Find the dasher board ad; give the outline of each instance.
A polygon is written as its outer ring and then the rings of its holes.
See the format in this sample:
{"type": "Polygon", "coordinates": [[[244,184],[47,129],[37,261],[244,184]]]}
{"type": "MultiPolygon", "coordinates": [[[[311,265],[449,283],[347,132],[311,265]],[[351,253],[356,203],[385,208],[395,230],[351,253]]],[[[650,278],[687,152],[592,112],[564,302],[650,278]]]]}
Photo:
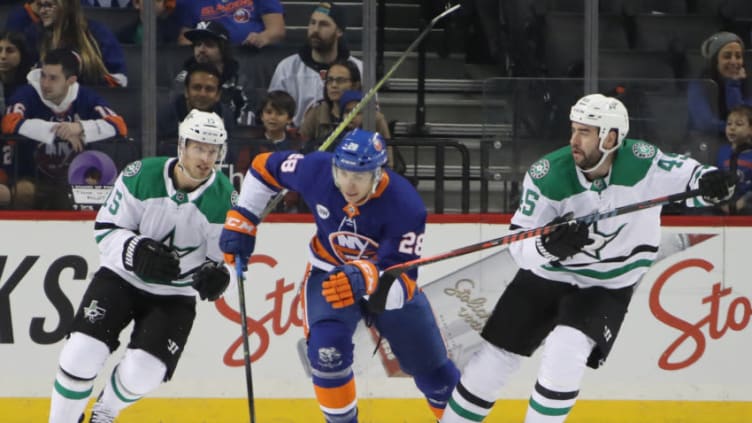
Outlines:
{"type": "MultiPolygon", "coordinates": [[[[752,282],[750,278],[750,248],[752,228],[715,226],[663,226],[660,256],[641,281],[611,355],[601,369],[587,372],[579,399],[710,401],[752,401],[752,366],[748,365],[752,342],[752,282]]],[[[0,397],[49,397],[67,327],[99,262],[92,221],[4,221],[0,221],[4,241],[0,255],[0,375],[0,397]]],[[[308,258],[307,242],[316,230],[312,223],[271,223],[260,224],[255,253],[246,273],[245,294],[255,394],[257,398],[314,398],[309,378],[298,290],[308,258]]],[[[453,359],[462,367],[481,344],[478,333],[518,268],[505,248],[496,248],[420,267],[420,284],[429,298],[453,359]]],[[[213,303],[200,301],[195,325],[173,379],[160,387],[149,397],[206,398],[245,398],[242,337],[236,284],[232,283],[223,298],[213,303]]],[[[374,356],[378,334],[362,325],[355,336],[355,369],[359,398],[422,398],[413,381],[402,373],[384,340],[374,356]]],[[[428,224],[422,253],[426,257],[506,234],[509,225],[501,223],[434,223],[428,224]]],[[[538,359],[536,355],[525,363],[501,395],[505,398],[527,399],[536,378],[538,359]]],[[[96,393],[128,341],[129,328],[121,336],[121,349],[114,353],[99,378],[96,393]]]]}

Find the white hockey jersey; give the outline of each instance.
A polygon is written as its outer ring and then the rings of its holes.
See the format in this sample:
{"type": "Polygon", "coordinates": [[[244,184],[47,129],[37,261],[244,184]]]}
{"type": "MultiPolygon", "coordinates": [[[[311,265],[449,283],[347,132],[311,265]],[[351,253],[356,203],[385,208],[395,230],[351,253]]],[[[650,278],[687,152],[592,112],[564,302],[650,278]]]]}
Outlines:
{"type": "MultiPolygon", "coordinates": [[[[697,188],[700,175],[714,168],[702,165],[695,160],[685,156],[663,153],[655,146],[643,141],[626,139],[618,151],[610,172],[605,178],[588,181],[582,172],[577,169],[569,146],[550,153],[532,165],[525,176],[520,204],[511,221],[512,227],[524,230],[544,226],[556,217],[572,212],[576,218],[595,212],[608,211],[626,205],[697,188]]],[[[637,283],[655,260],[661,236],[660,225],[661,206],[600,220],[589,226],[589,236],[593,243],[585,247],[581,253],[556,263],[551,263],[537,251],[535,238],[511,244],[510,251],[519,266],[549,280],[575,284],[582,287],[599,286],[616,289],[637,283]]],[[[687,201],[688,206],[703,206],[708,204],[699,197],[687,201]]]]}
{"type": "Polygon", "coordinates": [[[119,175],[111,192],[96,216],[95,235],[100,252],[101,266],[111,269],[129,283],[142,290],[159,295],[183,295],[192,296],[198,294],[191,286],[192,275],[208,259],[220,263],[224,260],[218,242],[226,214],[237,196],[232,185],[225,175],[216,172],[204,183],[193,191],[188,193],[176,190],[169,175],[176,162],[177,158],[156,157],[130,163],[119,175]],[[172,248],[180,256],[180,278],[168,284],[162,282],[143,280],[134,273],[125,269],[123,262],[123,248],[126,241],[136,234],[157,240],[172,248]]]}

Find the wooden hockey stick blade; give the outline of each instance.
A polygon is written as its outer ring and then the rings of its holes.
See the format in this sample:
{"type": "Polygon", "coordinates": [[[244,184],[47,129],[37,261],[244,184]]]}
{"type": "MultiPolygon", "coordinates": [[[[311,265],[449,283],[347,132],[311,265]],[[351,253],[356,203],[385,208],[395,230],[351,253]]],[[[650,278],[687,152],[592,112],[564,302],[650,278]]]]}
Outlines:
{"type": "Polygon", "coordinates": [[[375,292],[368,298],[368,306],[370,311],[377,314],[384,311],[389,290],[394,281],[404,272],[414,268],[475,252],[531,238],[548,234],[560,226],[576,223],[584,223],[588,225],[607,218],[626,214],[687,199],[700,195],[700,189],[687,191],[660,197],[619,207],[605,212],[596,212],[580,217],[565,221],[507,235],[497,238],[473,244],[433,256],[423,257],[392,266],[384,270],[381,275],[375,292]]]}

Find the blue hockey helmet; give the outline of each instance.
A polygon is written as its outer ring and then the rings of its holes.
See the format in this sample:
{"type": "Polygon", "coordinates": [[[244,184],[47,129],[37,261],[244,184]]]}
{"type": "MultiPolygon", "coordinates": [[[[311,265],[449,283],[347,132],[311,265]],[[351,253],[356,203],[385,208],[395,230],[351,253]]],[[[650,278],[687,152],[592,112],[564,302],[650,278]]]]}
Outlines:
{"type": "Polygon", "coordinates": [[[382,167],[387,161],[387,157],[386,144],[382,136],[377,132],[373,132],[360,129],[355,129],[345,134],[343,138],[335,150],[333,164],[337,167],[345,170],[358,172],[363,171],[373,171],[382,167]]]}
{"type": "Polygon", "coordinates": [[[386,144],[382,136],[377,132],[373,132],[360,129],[355,129],[345,134],[343,138],[334,151],[334,157],[332,161],[333,173],[335,185],[339,187],[340,185],[337,174],[336,169],[340,169],[352,172],[372,172],[373,176],[373,181],[371,193],[375,191],[381,179],[382,173],[382,168],[387,162],[387,155],[386,144]]]}

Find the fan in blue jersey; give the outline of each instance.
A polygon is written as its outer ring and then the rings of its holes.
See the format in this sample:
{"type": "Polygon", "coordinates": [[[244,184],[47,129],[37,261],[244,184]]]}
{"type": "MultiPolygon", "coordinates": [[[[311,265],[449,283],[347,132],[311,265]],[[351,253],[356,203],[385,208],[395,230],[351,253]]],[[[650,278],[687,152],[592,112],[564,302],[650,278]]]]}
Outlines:
{"type": "Polygon", "coordinates": [[[402,275],[389,291],[385,313],[369,316],[365,308],[367,296],[376,289],[380,269],[418,258],[421,253],[427,212],[419,195],[408,181],[384,166],[387,160],[386,144],[379,133],[355,130],[346,134],[334,153],[315,152],[305,156],[288,151],[261,154],[257,156],[244,180],[238,204],[230,211],[220,238],[220,246],[230,264],[238,254],[245,264],[254,249],[258,217],[271,196],[283,188],[298,192],[312,211],[317,230],[310,243],[309,273],[300,290],[306,318],[307,350],[312,369],[315,394],[327,422],[352,423],[358,420],[357,400],[353,371],[353,334],[361,318],[373,323],[383,337],[387,339],[404,372],[411,375],[437,418],[443,413],[449,394],[459,377],[458,371],[450,359],[426,297],[416,285],[417,269],[402,275]]]}
{"type": "Polygon", "coordinates": [[[234,191],[227,177],[215,170],[216,163],[222,161],[226,147],[226,132],[220,117],[213,113],[193,110],[181,124],[178,157],[151,157],[129,164],[118,177],[108,198],[97,214],[95,226],[95,238],[99,247],[101,267],[96,272],[83,297],[66,342],[60,354],[51,401],[49,423],[75,423],[83,421],[83,413],[93,389],[94,382],[109,355],[118,348],[120,333],[133,321],[133,328],[127,348],[106,383],[93,408],[90,422],[111,423],[121,410],[158,388],[162,382],[170,380],[185,348],[196,314],[196,296],[213,301],[220,297],[229,283],[230,275],[223,262],[218,240],[226,213],[231,207],[234,191]]]}

